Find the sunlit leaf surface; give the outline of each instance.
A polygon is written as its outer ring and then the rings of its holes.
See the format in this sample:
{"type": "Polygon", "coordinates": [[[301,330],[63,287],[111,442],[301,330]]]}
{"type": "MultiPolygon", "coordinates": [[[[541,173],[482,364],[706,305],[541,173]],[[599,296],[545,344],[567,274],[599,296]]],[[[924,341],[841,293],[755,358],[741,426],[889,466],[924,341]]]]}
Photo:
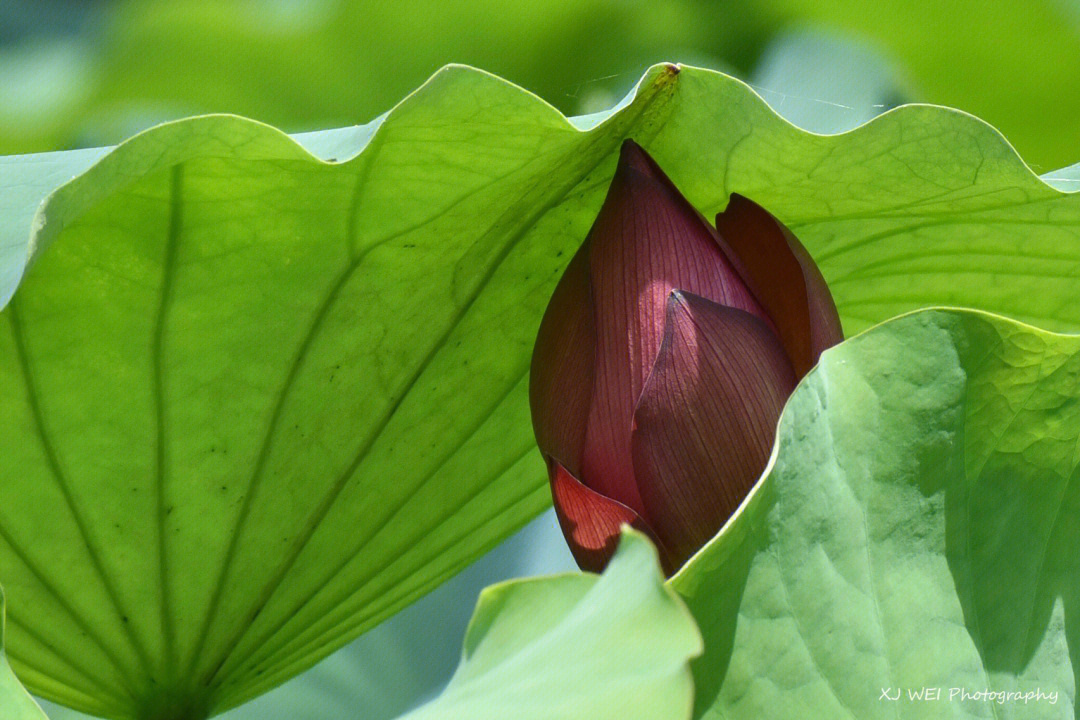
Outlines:
{"type": "Polygon", "coordinates": [[[1080,337],[1055,335],[997,317],[969,311],[927,310],[888,322],[829,351],[792,396],[781,421],[772,467],[733,521],[671,581],[692,607],[706,639],[706,655],[695,664],[696,716],[704,718],[1074,718],[1080,654],[1080,566],[1076,549],[1080,543],[1080,337]],[[912,697],[926,688],[940,695],[912,697]]]}
{"type": "Polygon", "coordinates": [[[404,720],[500,720],[511,717],[521,720],[642,720],[690,718],[693,690],[688,661],[701,652],[701,636],[683,605],[663,582],[655,550],[641,534],[626,529],[617,553],[602,576],[578,573],[547,578],[513,581],[490,587],[482,594],[465,639],[462,661],[445,691],[436,700],[405,716],[404,720]]]}

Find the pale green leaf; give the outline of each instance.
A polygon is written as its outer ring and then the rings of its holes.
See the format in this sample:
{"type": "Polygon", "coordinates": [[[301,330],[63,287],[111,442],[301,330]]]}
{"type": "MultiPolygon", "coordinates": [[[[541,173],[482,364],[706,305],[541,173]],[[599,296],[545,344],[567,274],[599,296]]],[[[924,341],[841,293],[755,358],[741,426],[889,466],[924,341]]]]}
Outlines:
{"type": "Polygon", "coordinates": [[[576,573],[547,578],[506,582],[484,590],[466,635],[462,662],[445,691],[434,701],[405,716],[408,720],[601,720],[677,720],[691,717],[693,690],[688,661],[701,652],[701,638],[685,607],[662,581],[655,550],[642,534],[626,529],[614,559],[602,576],[576,573]]]}
{"type": "Polygon", "coordinates": [[[6,305],[18,284],[28,257],[29,249],[28,244],[34,219],[34,214],[42,200],[59,186],[69,181],[89,168],[106,153],[106,149],[87,150],[20,156],[0,156],[0,213],[0,306],[6,305]]]}
{"type": "MultiPolygon", "coordinates": [[[[4,648],[5,616],[5,598],[2,588],[0,588],[0,716],[6,720],[47,720],[44,714],[20,683],[8,663],[4,648]]],[[[688,677],[686,681],[690,687],[690,681],[688,677]]],[[[700,647],[700,636],[697,641],[700,647]]],[[[686,703],[690,701],[688,696],[686,703]]]]}
{"type": "Polygon", "coordinates": [[[706,640],[706,653],[695,665],[698,718],[831,718],[1074,718],[1080,655],[1080,481],[1080,337],[1056,335],[994,316],[959,310],[926,310],[887,322],[825,353],[791,398],[780,422],[777,444],[766,476],[727,525],[672,581],[696,615],[706,640]],[[941,694],[912,700],[926,687],[941,694]],[[1001,696],[963,698],[988,690],[1001,696]]]}

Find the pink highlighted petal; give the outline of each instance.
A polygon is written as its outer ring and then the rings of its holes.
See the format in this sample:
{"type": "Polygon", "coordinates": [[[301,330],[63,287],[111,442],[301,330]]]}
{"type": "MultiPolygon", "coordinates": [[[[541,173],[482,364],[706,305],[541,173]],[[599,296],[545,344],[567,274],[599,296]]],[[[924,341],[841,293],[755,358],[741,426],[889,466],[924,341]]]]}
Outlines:
{"type": "Polygon", "coordinates": [[[642,513],[642,508],[630,455],[630,439],[634,407],[653,365],[663,336],[665,311],[668,295],[676,287],[765,318],[765,313],[720,248],[714,230],[682,195],[642,148],[628,140],[623,145],[617,170],[602,208],[589,234],[591,287],[597,339],[595,383],[580,477],[593,489],[642,513]]]}

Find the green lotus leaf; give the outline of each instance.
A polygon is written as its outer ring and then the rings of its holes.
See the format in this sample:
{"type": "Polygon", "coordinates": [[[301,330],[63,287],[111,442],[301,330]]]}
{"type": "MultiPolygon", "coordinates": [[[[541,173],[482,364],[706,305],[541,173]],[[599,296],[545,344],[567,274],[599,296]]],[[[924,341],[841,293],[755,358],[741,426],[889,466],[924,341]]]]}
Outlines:
{"type": "Polygon", "coordinates": [[[889,321],[828,351],[796,390],[783,413],[771,464],[764,479],[722,531],[671,580],[696,616],[706,640],[706,653],[695,665],[697,718],[1074,718],[1080,655],[1080,566],[1076,549],[1080,543],[1080,336],[1055,335],[996,316],[961,310],[925,310],[889,321]]]}
{"type": "Polygon", "coordinates": [[[682,603],[663,582],[655,549],[642,534],[626,528],[618,552],[602,576],[580,573],[508,582],[489,587],[482,593],[465,638],[462,661],[446,689],[434,701],[404,716],[403,720],[498,719],[513,717],[522,720],[642,720],[690,718],[694,691],[688,662],[701,652],[701,636],[682,603]]]}
{"type": "Polygon", "coordinates": [[[848,134],[827,137],[801,132],[775,115],[747,86],[719,73],[660,65],[613,111],[571,121],[523,90],[471,68],[448,67],[373,125],[291,138],[265,125],[230,116],[203,117],[161,125],[111,150],[6,158],[0,165],[0,298],[14,297],[0,315],[0,568],[15,617],[8,636],[15,667],[32,691],[83,710],[118,717],[195,717],[234,706],[304,669],[444,581],[544,508],[550,499],[528,421],[526,377],[536,326],[556,280],[595,217],[624,137],[640,141],[708,217],[736,190],[767,206],[800,235],[829,280],[849,335],[902,311],[930,305],[967,305],[1058,329],[1079,328],[1080,198],[1052,188],[1033,175],[996,131],[966,114],[933,107],[901,107],[848,134]]]}

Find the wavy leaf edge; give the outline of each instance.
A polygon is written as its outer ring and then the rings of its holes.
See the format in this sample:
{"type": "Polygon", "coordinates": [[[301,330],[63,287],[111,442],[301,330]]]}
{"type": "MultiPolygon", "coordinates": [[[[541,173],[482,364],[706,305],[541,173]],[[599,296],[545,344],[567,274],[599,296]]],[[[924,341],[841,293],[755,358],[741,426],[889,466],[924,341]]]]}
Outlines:
{"type": "MultiPolygon", "coordinates": [[[[81,172],[47,193],[36,208],[31,220],[22,267],[15,272],[13,286],[0,289],[0,311],[7,305],[28,269],[67,223],[94,201],[149,174],[195,158],[236,157],[247,159],[301,159],[319,165],[345,165],[358,161],[387,125],[404,109],[438,89],[440,83],[460,73],[479,76],[504,90],[531,97],[537,108],[563,124],[565,130],[588,134],[610,123],[648,94],[641,91],[671,82],[677,83],[682,72],[699,73],[716,81],[730,83],[764,109],[772,121],[807,136],[836,138],[863,135],[882,123],[892,121],[898,115],[926,112],[953,116],[977,128],[990,131],[1032,181],[1063,196],[1075,194],[1035,172],[1003,134],[991,124],[964,110],[926,103],[909,103],[887,110],[855,128],[841,133],[823,134],[801,129],[775,111],[765,99],[746,82],[722,72],[680,63],[663,62],[651,66],[624,97],[607,110],[582,116],[567,116],[538,95],[490,72],[464,64],[446,64],[389,110],[366,124],[322,131],[290,134],[260,121],[232,114],[205,114],[162,123],[138,133],[114,147],[93,149],[103,153],[81,172]],[[170,141],[185,136],[197,137],[202,127],[225,120],[247,129],[254,139],[274,146],[255,153],[214,152],[211,146],[187,145],[179,152],[168,152],[178,144],[170,141]],[[125,181],[97,185],[93,182],[110,171],[130,149],[159,143],[167,148],[135,173],[124,173],[125,181]],[[353,135],[352,145],[343,157],[330,156],[327,140],[344,135],[353,135]],[[88,198],[67,209],[68,197],[85,184],[94,188],[88,198]]],[[[1070,168],[1063,168],[1046,174],[1052,176],[1070,168]]],[[[13,158],[41,157],[40,155],[9,156],[13,158]]],[[[63,155],[64,151],[44,155],[63,155]]]]}

